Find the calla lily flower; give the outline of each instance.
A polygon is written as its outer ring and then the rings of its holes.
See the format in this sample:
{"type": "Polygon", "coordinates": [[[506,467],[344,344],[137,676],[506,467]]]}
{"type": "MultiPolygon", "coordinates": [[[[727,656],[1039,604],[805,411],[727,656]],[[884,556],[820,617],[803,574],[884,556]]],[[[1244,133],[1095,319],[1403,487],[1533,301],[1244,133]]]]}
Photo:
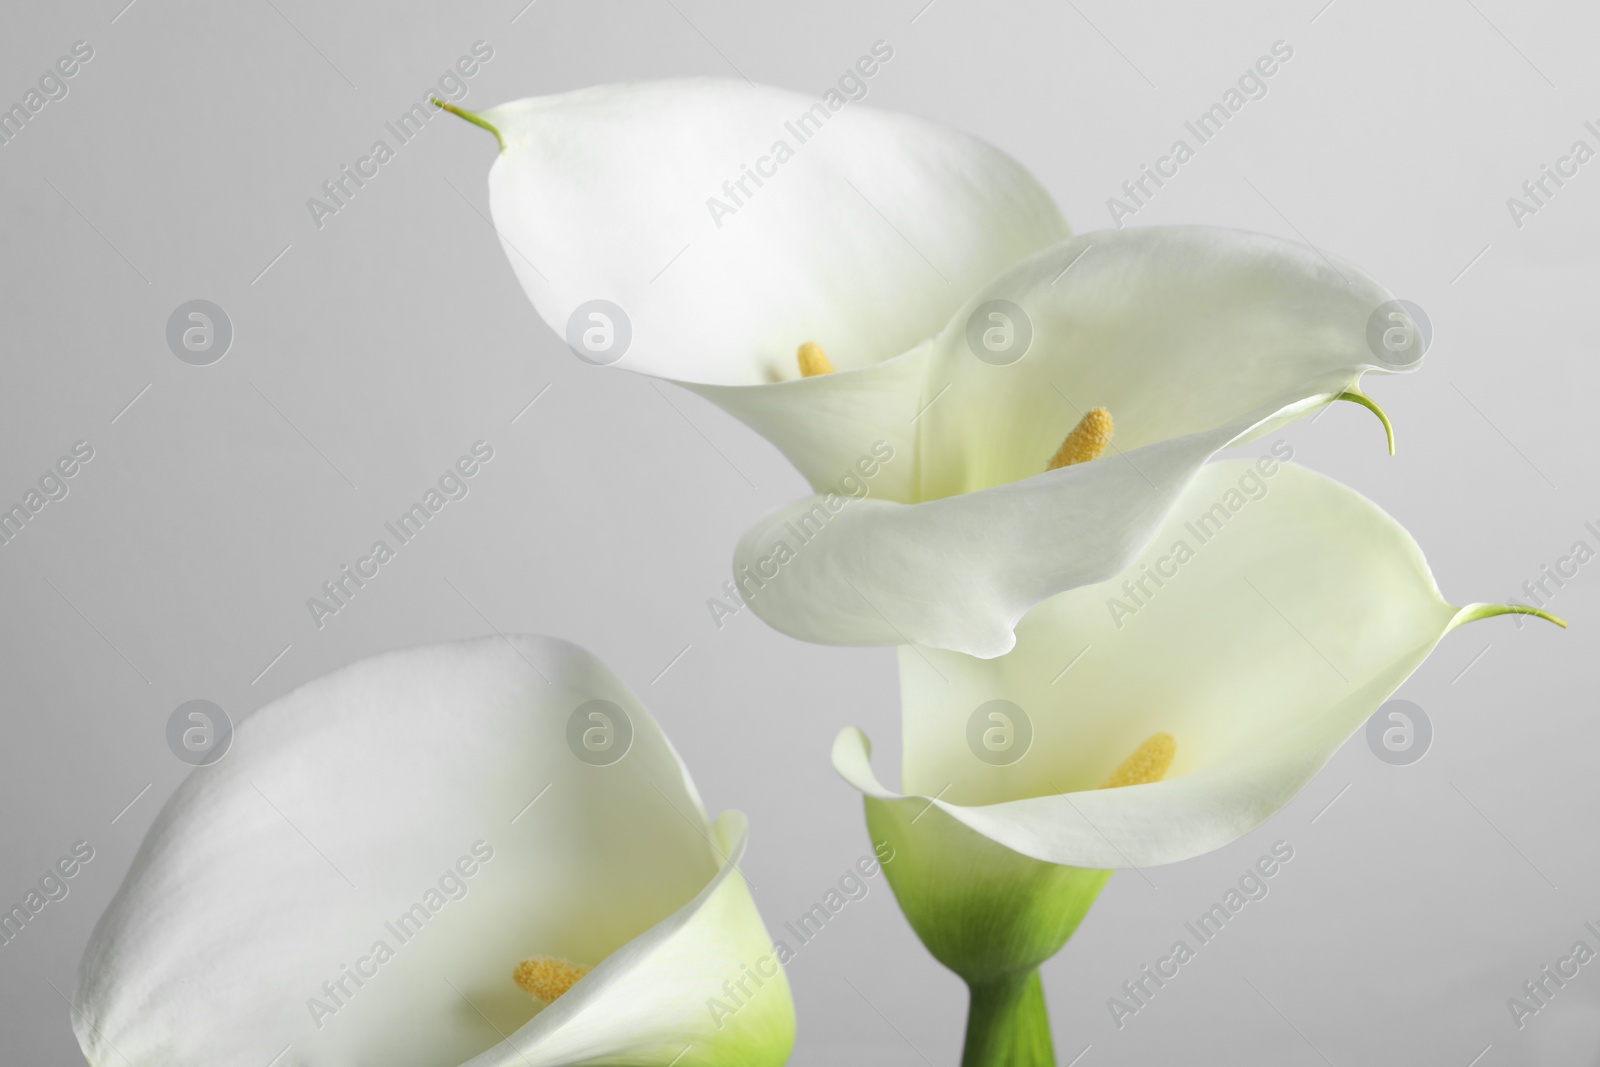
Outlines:
{"type": "Polygon", "coordinates": [[[1055,596],[1027,614],[1012,653],[989,660],[924,647],[901,650],[904,743],[901,793],[880,784],[871,767],[869,742],[859,730],[845,729],[834,746],[835,769],[864,794],[870,834],[897,850],[888,876],[907,918],[935,956],[967,980],[974,993],[968,1064],[1014,1062],[990,1057],[1003,1047],[1034,1064],[1025,1049],[1049,1046],[1036,968],[1069,939],[1113,869],[1167,864],[1222,847],[1261,824],[1290,801],[1451,630],[1473,620],[1506,613],[1545,614],[1527,608],[1480,604],[1457,608],[1442,599],[1418,546],[1392,518],[1356,493],[1321,475],[1265,457],[1256,461],[1219,461],[1199,470],[1142,558],[1111,580],[1055,596]]]}
{"type": "Polygon", "coordinates": [[[732,81],[700,79],[607,86],[458,113],[494,131],[503,148],[489,175],[490,207],[507,256],[540,316],[583,357],[673,381],[717,403],[771,440],[810,482],[816,494],[768,515],[742,538],[733,566],[740,595],[774,628],[815,643],[928,646],[989,658],[1012,649],[1016,622],[1040,600],[1115,575],[1142,549],[1190,479],[1214,453],[1342,397],[1377,408],[1358,390],[1362,374],[1415,369],[1424,340],[1387,290],[1353,266],[1300,245],[1242,232],[1198,227],[1146,228],[1072,236],[1046,192],[1017,162],[982,141],[908,117],[732,81]],[[1077,425],[1095,417],[1116,428],[1092,449],[1060,454],[1077,425]]]}
{"type": "Polygon", "coordinates": [[[263,708],[240,725],[226,759],[192,773],[162,810],[92,939],[80,969],[73,1026],[93,1067],[350,1067],[355,1064],[548,1067],[570,1064],[778,1065],[792,1049],[795,1022],[786,978],[770,961],[772,945],[737,867],[746,845],[745,819],[734,811],[710,821],[686,769],[657,724],[616,676],[584,650],[552,638],[471,640],[380,655],[336,671],[263,708]]]}

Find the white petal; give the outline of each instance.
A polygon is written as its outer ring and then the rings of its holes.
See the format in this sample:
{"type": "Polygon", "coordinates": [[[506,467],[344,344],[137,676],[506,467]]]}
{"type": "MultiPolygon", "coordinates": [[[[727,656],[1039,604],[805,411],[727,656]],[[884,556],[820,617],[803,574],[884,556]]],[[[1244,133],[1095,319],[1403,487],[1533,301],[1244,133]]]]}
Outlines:
{"type": "Polygon", "coordinates": [[[541,953],[591,966],[622,953],[556,1003],[596,1000],[651,955],[631,943],[661,924],[688,930],[696,906],[733,884],[691,781],[663,733],[621,681],[585,651],[550,638],[482,639],[392,653],[357,663],[307,685],[244,720],[225,759],[193,773],[163,809],[95,934],[80,969],[75,1028],[91,1064],[261,1067],[285,1049],[283,1067],[346,1067],[357,1062],[434,1067],[463,1063],[524,1026],[539,1028],[535,1005],[510,980],[517,961],[541,953]],[[621,708],[633,735],[625,755],[605,767],[580,760],[568,744],[569,717],[597,698],[621,708]],[[369,972],[357,986],[343,968],[369,972]]]}
{"type": "Polygon", "coordinates": [[[944,394],[921,420],[919,499],[932,499],[1023,479],[1043,470],[1069,430],[1092,407],[1108,407],[1115,421],[1114,447],[1126,454],[1158,441],[1214,430],[1265,409],[1278,411],[1352,387],[1366,370],[1411,370],[1420,365],[1421,345],[1380,359],[1369,340],[1369,319],[1394,296],[1357,268],[1302,245],[1247,232],[1205,227],[1152,227],[1084,234],[1056,245],[994,280],[971,298],[935,343],[925,395],[944,394]],[[1033,336],[1024,356],[1000,365],[979,358],[968,336],[970,319],[989,321],[979,309],[998,299],[1019,306],[1033,336]]]}
{"type": "Polygon", "coordinates": [[[1032,607],[1059,592],[1102,580],[1125,567],[1150,538],[1195,473],[1218,450],[1275,414],[1267,410],[1234,424],[960,496],[911,505],[876,499],[848,501],[840,494],[815,496],[778,508],[746,532],[734,554],[735,583],[756,614],[779,631],[804,640],[839,645],[925,645],[987,658],[1006,654],[1017,641],[1012,630],[1032,607]]]}
{"type": "Polygon", "coordinates": [[[736,416],[779,448],[818,492],[855,493],[851,480],[863,482],[875,497],[901,502],[914,501],[916,477],[916,426],[930,346],[925,344],[902,355],[872,366],[762,386],[726,386],[683,384],[736,416]]]}
{"type": "Polygon", "coordinates": [[[840,370],[869,366],[904,352],[938,331],[969,294],[1002,270],[1069,233],[1048,195],[1016,161],[971,136],[853,102],[831,111],[819,98],[730,80],[701,78],[597,87],[505,104],[482,113],[504,138],[504,150],[490,173],[490,207],[509,259],[541,317],[562,337],[576,308],[599,298],[622,307],[633,335],[619,365],[661,377],[704,383],[756,384],[798,377],[796,349],[805,340],[820,343],[840,370]],[[735,205],[723,185],[743,178],[746,166],[772,172],[758,188],[749,178],[735,205]],[[712,211],[713,198],[735,209],[729,216],[712,211]],[[793,158],[771,161],[781,141],[793,158]]]}
{"type": "Polygon", "coordinates": [[[902,651],[906,799],[883,787],[871,773],[864,736],[848,731],[836,743],[835,764],[848,781],[883,803],[933,805],[990,841],[1047,862],[1095,869],[1171,863],[1219,847],[1260,824],[1295,795],[1455,624],[1478,614],[1442,601],[1419,549],[1403,529],[1376,506],[1329,479],[1287,464],[1267,478],[1252,463],[1243,461],[1212,464],[1195,480],[1143,559],[1114,580],[1057,596],[1034,610],[1018,629],[1019,645],[1008,657],[986,661],[925,648],[902,651]],[[1009,767],[979,760],[967,741],[970,721],[979,707],[997,698],[1019,706],[1033,728],[1031,748],[1009,767]],[[1096,788],[1144,739],[1161,730],[1176,736],[1178,757],[1164,782],[1108,790],[1096,788]],[[1158,566],[1182,540],[1193,552],[1159,588],[1148,578],[1143,606],[1115,621],[1107,602],[1129,597],[1120,584],[1158,566]],[[1217,503],[1227,516],[1202,542],[1191,525],[1217,503]]]}
{"type": "Polygon", "coordinates": [[[464,1067],[558,1067],[563,1064],[600,1061],[654,1067],[760,1067],[785,1063],[794,1043],[794,1016],[786,977],[737,866],[744,854],[748,828],[741,813],[726,812],[716,823],[716,845],[725,858],[721,870],[695,899],[611,956],[580,984],[508,1040],[471,1061],[464,1067]],[[743,983],[750,996],[724,989],[728,980],[743,983]]]}
{"type": "MultiPolygon", "coordinates": [[[[749,531],[736,552],[735,573],[759,616],[790,636],[827,644],[923,644],[989,658],[1010,650],[1017,620],[1046,597],[1115,575],[1141,551],[1194,472],[1219,450],[1291,421],[1355,385],[1365,371],[1415,369],[1421,353],[1403,364],[1380,360],[1369,343],[1369,320],[1392,296],[1357,269],[1299,245],[1239,231],[1182,227],[1112,231],[1073,238],[1031,258],[984,288],[930,346],[919,426],[914,471],[916,507],[862,506],[836,517],[824,538],[800,548],[792,524],[819,507],[815,498],[781,508],[749,531]],[[966,327],[975,310],[998,298],[1012,301],[1031,325],[1031,345],[1018,361],[998,366],[975,356],[966,327]],[[1116,424],[1111,451],[1099,461],[1041,474],[1066,435],[1088,409],[1107,406],[1116,424]],[[775,545],[782,539],[798,554],[767,589],[750,577],[767,578],[775,545]]],[[[901,485],[891,484],[884,499],[907,504],[901,485]]]]}

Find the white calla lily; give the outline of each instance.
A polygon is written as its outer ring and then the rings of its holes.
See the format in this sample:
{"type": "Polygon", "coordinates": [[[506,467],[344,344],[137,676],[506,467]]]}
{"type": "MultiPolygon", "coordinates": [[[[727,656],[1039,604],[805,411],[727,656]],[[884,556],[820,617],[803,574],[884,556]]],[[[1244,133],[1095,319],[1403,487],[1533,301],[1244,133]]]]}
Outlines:
{"type": "Polygon", "coordinates": [[[662,378],[716,385],[754,385],[800,378],[797,346],[814,338],[841,370],[873,367],[931,337],[974,290],[1011,265],[1070,233],[1047,193],[1011,157],[976,139],[927,122],[850,103],[832,111],[814,97],[728,79],[695,78],[611,85],[502,104],[475,116],[498,132],[503,148],[489,174],[490,208],[507,256],[540,316],[564,337],[572,312],[593,299],[613,300],[630,320],[631,336],[618,364],[662,378]],[[790,155],[760,187],[746,176],[762,156],[790,155]],[[720,217],[711,202],[743,203],[732,217],[720,217]]]}
{"type": "MultiPolygon", "coordinates": [[[[1221,847],[1261,824],[1291,800],[1452,629],[1470,620],[1530,609],[1478,604],[1461,609],[1443,601],[1418,546],[1393,519],[1356,493],[1323,476],[1268,458],[1210,463],[1195,475],[1142,558],[1106,582],[1062,593],[1036,607],[1020,624],[1016,649],[990,661],[928,648],[902,648],[903,793],[886,788],[871,770],[867,738],[853,728],[839,735],[832,758],[841,776],[864,793],[871,835],[897,849],[889,879],[907,916],[933,954],[973,984],[975,1012],[1028,1015],[1038,997],[1036,968],[1069,938],[1112,869],[1170,863],[1221,847]]],[[[999,1040],[981,1026],[968,1042],[999,1040]]]]}
{"type": "Polygon", "coordinates": [[[1341,397],[1367,402],[1357,386],[1364,372],[1414,369],[1424,346],[1408,319],[1397,343],[1377,348],[1369,335],[1394,296],[1356,268],[1298,244],[1209,227],[1132,229],[1071,236],[1049,197],[1016,161],[978,140],[919,120],[733,81],[701,79],[600,87],[460,114],[495,131],[503,148],[489,175],[491,209],[508,258],[541,317],[579,351],[592,322],[620,366],[680,383],[722,406],[778,445],[818,494],[775,511],[746,534],[735,553],[736,585],[758,615],[790,636],[830,644],[922,644],[990,658],[1011,649],[1015,624],[1038,601],[1118,572],[1143,546],[1196,470],[1216,451],[1341,397]],[[1103,407],[1116,422],[1113,456],[1049,472],[1052,454],[1082,417],[1103,407]],[[740,205],[731,218],[707,207],[731,195],[740,205]]]}
{"type": "Polygon", "coordinates": [[[912,499],[848,502],[839,488],[776,510],[747,532],[736,551],[735,577],[754,611],[776,628],[799,638],[830,644],[922,644],[990,659],[1014,647],[1014,627],[1034,605],[1060,592],[1103,580],[1121,571],[1147,543],[1192,478],[1214,454],[1343,397],[1370,405],[1358,388],[1365,372],[1413,369],[1421,358],[1391,364],[1369,345],[1368,320],[1393,297],[1359,270],[1292,243],[1238,231],[1176,226],[1079,235],[1037,254],[979,290],[929,345],[906,358],[921,368],[922,379],[912,499]],[[1046,469],[1075,426],[1094,415],[1116,424],[1104,456],[1046,469]],[[977,355],[984,329],[1014,330],[1011,343],[1027,348],[1020,358],[994,364],[977,355]]]}
{"type": "Polygon", "coordinates": [[[80,970],[73,1022],[85,1055],[94,1067],[350,1067],[354,1064],[549,1067],[571,1064],[777,1065],[787,1060],[795,1035],[792,1003],[782,970],[750,977],[772,945],[737,867],[746,842],[745,819],[734,811],[711,823],[685,767],[656,723],[617,677],[584,650],[549,637],[468,640],[376,656],[310,683],[244,720],[225,759],[194,772],[163,809],[91,941],[80,970]]]}

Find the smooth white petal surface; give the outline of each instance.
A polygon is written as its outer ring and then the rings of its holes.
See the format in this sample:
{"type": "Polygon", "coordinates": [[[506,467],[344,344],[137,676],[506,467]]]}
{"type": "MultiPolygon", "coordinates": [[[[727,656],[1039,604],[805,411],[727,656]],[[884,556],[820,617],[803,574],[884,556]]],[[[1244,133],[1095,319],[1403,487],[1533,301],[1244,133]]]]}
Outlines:
{"type": "Polygon", "coordinates": [[[1037,607],[1018,628],[1018,647],[1008,656],[987,661],[927,648],[902,650],[905,799],[879,784],[870,767],[867,741],[857,730],[842,733],[833,751],[837,769],[876,804],[933,806],[988,840],[1047,863],[1105,869],[1173,862],[1219,847],[1258,825],[1293,797],[1455,624],[1472,615],[1442,601],[1420,551],[1405,531],[1374,504],[1325,477],[1285,464],[1269,476],[1248,460],[1211,463],[1194,480],[1142,559],[1112,581],[1062,594],[1037,607]],[[998,767],[977,758],[967,738],[974,711],[995,698],[1012,701],[1031,723],[1032,744],[1017,762],[998,767]],[[1177,759],[1163,782],[1105,790],[1096,787],[1147,738],[1163,730],[1177,738],[1177,759]],[[1121,584],[1142,579],[1148,592],[1135,603],[1121,584]],[[1146,569],[1171,573],[1158,588],[1146,569]],[[1131,614],[1111,611],[1115,600],[1137,608],[1131,614]]]}
{"type": "MultiPolygon", "coordinates": [[[[712,828],[682,763],[648,713],[604,665],[576,646],[550,638],[494,638],[414,649],[363,660],[303,687],[244,719],[224,760],[193,773],[163,809],[93,937],[80,969],[75,1029],[92,1065],[260,1067],[283,1052],[279,1067],[434,1066],[460,1064],[514,1036],[530,1059],[553,1025],[510,980],[519,959],[544,954],[599,968],[556,1003],[564,1019],[558,1063],[661,1044],[667,1028],[704,1032],[706,1014],[667,1018],[683,1001],[721,987],[695,985],[746,942],[765,937],[727,855],[742,847],[742,818],[712,828]],[[622,708],[633,735],[625,756],[605,767],[580,760],[568,744],[569,717],[596,698],[622,708]],[[670,990],[647,997],[626,994],[646,973],[670,990]],[[732,930],[708,917],[719,914],[746,927],[732,930]]],[[[749,1062],[782,1063],[787,1046],[752,1055],[749,1062]]],[[[787,990],[775,983],[769,1003],[788,1011],[787,990]]],[[[765,1011],[751,1006],[747,1022],[754,1027],[765,1011]]]]}
{"type": "Polygon", "coordinates": [[[606,959],[589,977],[510,1038],[469,1062],[468,1067],[551,1067],[569,1064],[611,1063],[657,1067],[741,1067],[783,1064],[794,1044],[795,1020],[787,981],[738,866],[745,851],[747,829],[743,814],[727,811],[715,825],[716,849],[724,857],[721,869],[696,898],[606,959]],[[748,998],[723,988],[730,979],[752,992],[748,998]]]}
{"type": "Polygon", "coordinates": [[[679,383],[712,401],[763,435],[785,454],[818,493],[853,491],[840,483],[854,470],[858,475],[867,468],[859,465],[888,455],[892,458],[866,480],[873,496],[906,504],[916,500],[917,424],[931,344],[925,343],[910,352],[868,367],[760,386],[722,386],[679,383]]]}
{"type": "Polygon", "coordinates": [[[864,367],[899,355],[936,333],[969,295],[999,272],[1069,233],[1048,195],[1016,161],[979,140],[930,123],[851,102],[833,110],[812,96],[725,79],[699,78],[603,86],[508,103],[481,113],[503,137],[504,149],[490,173],[490,205],[507,255],[541,317],[562,337],[576,307],[599,298],[620,305],[631,323],[633,339],[618,365],[660,377],[714,384],[755,384],[797,378],[796,348],[805,340],[820,343],[840,370],[864,367]],[[744,179],[747,167],[771,172],[759,187],[749,178],[735,205],[723,185],[744,179]],[[713,197],[736,209],[727,215],[707,207],[713,197]]]}
{"type": "Polygon", "coordinates": [[[1276,414],[1269,409],[1237,423],[963,495],[910,505],[874,499],[849,502],[821,495],[783,506],[763,518],[744,535],[735,551],[735,580],[754,612],[775,629],[804,640],[839,645],[925,645],[989,659],[1009,652],[1017,642],[1013,629],[1030,609],[1053,595],[1117,574],[1144,547],[1193,477],[1214,453],[1276,414]]]}
{"type": "Polygon", "coordinates": [[[1392,295],[1352,266],[1326,259],[1313,249],[1258,235],[1212,228],[1173,227],[1095,233],[1070,239],[1024,262],[980,291],[929,347],[915,461],[897,468],[915,474],[914,507],[895,482],[881,502],[842,510],[813,543],[795,524],[827,502],[814,498],[778,509],[750,530],[735,553],[735,572],[758,616],[792,637],[829,644],[923,644],[987,658],[1006,653],[1014,644],[1013,628],[1027,611],[1052,595],[1115,575],[1141,551],[1191,478],[1218,450],[1293,420],[1355,385],[1368,370],[1414,370],[1421,355],[1402,365],[1373,354],[1368,323],[1392,295]],[[1032,334],[1025,355],[1008,365],[992,364],[974,354],[967,323],[995,299],[1011,301],[1032,334]],[[1111,452],[1098,461],[1043,474],[1051,456],[1085,411],[1106,406],[1116,422],[1111,452]],[[797,554],[779,569],[771,562],[780,540],[797,554]],[[766,588],[745,576],[765,577],[782,571],[766,588]]]}
{"type": "Polygon", "coordinates": [[[1422,344],[1379,358],[1369,338],[1369,321],[1394,295],[1357,268],[1309,247],[1258,234],[1212,227],[1152,227],[1081,234],[1036,255],[978,290],[935,341],[925,397],[943,394],[922,419],[918,498],[933,499],[1025,479],[1043,470],[1063,439],[1089,408],[1105,406],[1115,419],[1114,449],[1127,454],[1159,441],[1212,431],[1263,410],[1278,411],[1352,387],[1367,370],[1411,370],[1420,365],[1422,344]],[[969,320],[996,300],[1009,301],[1023,312],[1007,360],[1020,351],[1024,322],[1032,332],[1025,356],[999,366],[978,357],[968,335],[969,320]]]}

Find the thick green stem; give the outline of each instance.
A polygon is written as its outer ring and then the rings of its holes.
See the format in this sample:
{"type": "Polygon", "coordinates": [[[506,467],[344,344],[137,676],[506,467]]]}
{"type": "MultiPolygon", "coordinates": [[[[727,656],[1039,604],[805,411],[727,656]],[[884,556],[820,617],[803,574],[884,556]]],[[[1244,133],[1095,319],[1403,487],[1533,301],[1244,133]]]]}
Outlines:
{"type": "Polygon", "coordinates": [[[970,986],[970,1003],[962,1067],[1056,1067],[1050,1034],[1048,1015],[1039,972],[1035,970],[1010,974],[985,983],[970,986]]]}

